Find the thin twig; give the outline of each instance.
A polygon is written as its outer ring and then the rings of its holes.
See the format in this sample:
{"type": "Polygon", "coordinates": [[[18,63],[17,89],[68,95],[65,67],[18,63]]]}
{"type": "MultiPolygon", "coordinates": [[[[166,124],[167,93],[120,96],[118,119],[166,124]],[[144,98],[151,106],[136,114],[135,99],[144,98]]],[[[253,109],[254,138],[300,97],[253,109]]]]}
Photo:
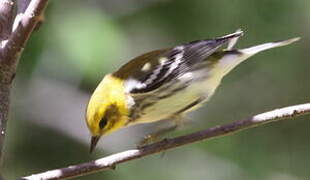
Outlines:
{"type": "Polygon", "coordinates": [[[304,115],[310,112],[310,103],[292,106],[291,106],[271,111],[256,115],[245,120],[236,121],[228,124],[211,128],[190,134],[171,139],[166,139],[156,143],[149,145],[143,147],[138,149],[129,150],[115,154],[93,161],[58,169],[52,170],[37,174],[26,177],[19,178],[21,180],[45,180],[66,179],[84,175],[96,172],[101,170],[108,169],[114,169],[116,165],[121,163],[146,156],[152,154],[157,153],[180,146],[203,140],[207,140],[227,135],[260,125],[287,118],[291,118],[295,117],[299,115],[304,115]]]}

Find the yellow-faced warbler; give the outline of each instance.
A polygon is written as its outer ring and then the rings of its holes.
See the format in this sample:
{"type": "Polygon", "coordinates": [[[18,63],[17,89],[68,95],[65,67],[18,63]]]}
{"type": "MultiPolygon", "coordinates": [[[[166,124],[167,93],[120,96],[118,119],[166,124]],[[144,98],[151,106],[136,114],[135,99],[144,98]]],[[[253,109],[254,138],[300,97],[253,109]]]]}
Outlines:
{"type": "Polygon", "coordinates": [[[108,134],[121,128],[140,123],[150,123],[165,120],[173,120],[195,109],[207,101],[211,97],[225,75],[242,62],[257,53],[268,49],[287,45],[298,40],[300,38],[295,38],[282,41],[272,42],[259,45],[243,49],[232,49],[243,32],[239,30],[236,32],[219,38],[189,42],[172,48],[161,49],[146,53],[133,59],[113,73],[106,75],[95,90],[91,97],[87,108],[86,117],[87,124],[92,136],[91,143],[91,151],[93,150],[101,136],[108,134]],[[228,44],[227,48],[219,49],[226,43],[228,44]]]}

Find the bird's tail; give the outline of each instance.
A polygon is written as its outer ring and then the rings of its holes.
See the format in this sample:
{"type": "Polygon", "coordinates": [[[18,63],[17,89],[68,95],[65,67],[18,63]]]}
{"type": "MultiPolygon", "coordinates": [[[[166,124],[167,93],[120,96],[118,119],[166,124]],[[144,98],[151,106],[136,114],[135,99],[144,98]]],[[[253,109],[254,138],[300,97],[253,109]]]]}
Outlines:
{"type": "Polygon", "coordinates": [[[279,41],[266,43],[251,47],[239,50],[241,52],[249,56],[251,56],[262,51],[273,48],[278,47],[285,46],[297,41],[301,38],[297,37],[295,38],[293,38],[286,40],[279,41]]]}
{"type": "MultiPolygon", "coordinates": [[[[243,49],[230,50],[232,46],[236,43],[234,42],[230,42],[232,43],[224,52],[224,56],[219,60],[219,64],[222,69],[224,69],[224,74],[226,74],[236,66],[250,57],[262,51],[273,48],[288,45],[300,39],[299,37],[296,38],[294,38],[286,40],[274,42],[271,42],[258,45],[243,49]]],[[[239,40],[235,39],[235,41],[239,40]]]]}
{"type": "Polygon", "coordinates": [[[241,29],[237,29],[237,31],[233,34],[241,34],[238,36],[236,36],[232,38],[228,41],[228,45],[226,49],[227,50],[232,50],[240,37],[243,35],[243,31],[241,29]]]}

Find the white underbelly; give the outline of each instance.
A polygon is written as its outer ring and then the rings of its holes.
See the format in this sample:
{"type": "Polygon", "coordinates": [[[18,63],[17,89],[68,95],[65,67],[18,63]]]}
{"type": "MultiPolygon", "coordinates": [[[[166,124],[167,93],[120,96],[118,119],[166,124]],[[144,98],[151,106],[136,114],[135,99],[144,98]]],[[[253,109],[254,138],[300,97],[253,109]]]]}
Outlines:
{"type": "Polygon", "coordinates": [[[195,106],[185,110],[181,113],[186,113],[195,109],[201,104],[209,99],[212,95],[219,84],[221,80],[216,80],[212,80],[198,81],[192,84],[186,88],[173,94],[167,98],[161,99],[152,105],[144,109],[143,114],[134,120],[134,124],[139,123],[146,123],[158,121],[168,119],[173,117],[178,111],[182,110],[190,105],[195,101],[199,100],[199,104],[195,104],[195,106]]]}

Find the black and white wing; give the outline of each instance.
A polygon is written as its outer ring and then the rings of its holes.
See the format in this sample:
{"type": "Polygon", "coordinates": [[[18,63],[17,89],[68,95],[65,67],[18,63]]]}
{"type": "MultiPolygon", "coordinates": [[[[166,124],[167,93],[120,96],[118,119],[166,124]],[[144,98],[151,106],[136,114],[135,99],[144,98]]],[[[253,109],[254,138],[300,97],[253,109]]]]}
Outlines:
{"type": "Polygon", "coordinates": [[[160,87],[167,82],[168,82],[191,70],[194,66],[198,64],[219,49],[222,45],[231,40],[242,35],[242,32],[237,32],[232,34],[219,38],[209,40],[205,40],[195,41],[172,48],[154,51],[147,53],[132,60],[128,63],[123,66],[116,72],[113,75],[125,80],[125,85],[127,93],[137,94],[150,92],[160,87]]]}

